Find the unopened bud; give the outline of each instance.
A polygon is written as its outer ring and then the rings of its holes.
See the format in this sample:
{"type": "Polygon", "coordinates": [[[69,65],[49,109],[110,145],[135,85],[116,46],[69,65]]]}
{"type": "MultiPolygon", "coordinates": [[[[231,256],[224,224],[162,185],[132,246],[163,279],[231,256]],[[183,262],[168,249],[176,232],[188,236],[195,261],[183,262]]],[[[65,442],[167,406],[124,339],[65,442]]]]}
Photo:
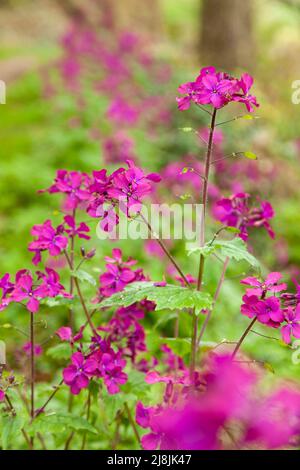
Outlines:
{"type": "Polygon", "coordinates": [[[87,258],[89,259],[94,257],[96,253],[96,249],[92,249],[91,251],[86,254],[86,258],[87,258]]]}

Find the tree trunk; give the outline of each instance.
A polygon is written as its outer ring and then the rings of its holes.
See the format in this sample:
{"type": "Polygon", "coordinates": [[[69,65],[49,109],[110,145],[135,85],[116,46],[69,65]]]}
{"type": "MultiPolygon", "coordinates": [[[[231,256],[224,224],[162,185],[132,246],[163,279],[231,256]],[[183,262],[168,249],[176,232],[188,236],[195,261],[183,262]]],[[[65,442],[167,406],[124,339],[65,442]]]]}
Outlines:
{"type": "Polygon", "coordinates": [[[253,69],[255,64],[254,51],[253,28],[253,0],[203,0],[202,6],[201,48],[201,62],[205,65],[213,65],[227,71],[232,71],[237,68],[241,68],[249,70],[253,69]]]}

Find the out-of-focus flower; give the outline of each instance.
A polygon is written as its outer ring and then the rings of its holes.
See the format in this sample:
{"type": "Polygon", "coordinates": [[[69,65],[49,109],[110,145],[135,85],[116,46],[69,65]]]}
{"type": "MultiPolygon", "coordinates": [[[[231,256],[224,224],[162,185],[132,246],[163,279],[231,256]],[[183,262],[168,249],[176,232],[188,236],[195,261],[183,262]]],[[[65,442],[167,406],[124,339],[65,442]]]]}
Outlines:
{"type": "MultiPolygon", "coordinates": [[[[22,348],[26,355],[29,356],[31,355],[32,347],[32,343],[30,342],[28,342],[24,344],[23,348],[22,348]]],[[[37,356],[37,357],[42,355],[43,351],[43,350],[40,344],[35,344],[33,349],[34,351],[34,355],[37,356]]]]}
{"type": "Polygon", "coordinates": [[[239,235],[243,240],[247,240],[248,236],[248,227],[265,227],[270,237],[274,239],[274,233],[268,221],[274,216],[274,212],[272,206],[266,201],[261,202],[261,207],[250,207],[249,204],[250,195],[246,193],[238,193],[227,198],[223,198],[215,203],[213,210],[213,214],[215,218],[227,226],[236,227],[240,229],[240,233],[239,235]]]}

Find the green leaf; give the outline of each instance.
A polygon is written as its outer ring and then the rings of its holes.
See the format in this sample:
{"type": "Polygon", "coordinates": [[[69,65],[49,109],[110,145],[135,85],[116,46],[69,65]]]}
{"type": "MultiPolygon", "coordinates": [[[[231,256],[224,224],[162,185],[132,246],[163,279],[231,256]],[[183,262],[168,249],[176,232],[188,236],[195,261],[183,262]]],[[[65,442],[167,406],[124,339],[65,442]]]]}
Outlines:
{"type": "Polygon", "coordinates": [[[76,431],[87,431],[97,435],[98,432],[95,427],[90,424],[85,418],[71,414],[52,413],[47,415],[41,415],[36,418],[31,425],[29,429],[30,430],[30,434],[38,432],[42,434],[47,433],[51,433],[55,434],[68,432],[73,430],[76,431]]]}
{"type": "Polygon", "coordinates": [[[240,231],[237,227],[233,227],[229,226],[224,228],[227,232],[233,233],[237,233],[236,234],[240,233],[240,231]]]}
{"type": "Polygon", "coordinates": [[[7,450],[10,445],[14,443],[21,431],[24,425],[25,421],[24,417],[20,416],[14,416],[8,415],[10,416],[3,416],[1,421],[2,423],[1,437],[3,450],[7,450]]]}
{"type": "Polygon", "coordinates": [[[180,310],[188,308],[195,308],[196,310],[200,310],[210,308],[212,304],[212,299],[210,294],[175,285],[157,286],[152,282],[137,282],[130,284],[121,292],[117,293],[106,299],[101,303],[101,307],[122,306],[129,306],[145,299],[156,303],[156,310],[170,309],[173,310],[180,310]]]}
{"type": "Polygon", "coordinates": [[[41,300],[41,304],[44,305],[46,305],[51,308],[53,307],[69,305],[73,303],[74,303],[74,298],[66,298],[62,296],[58,296],[54,298],[46,298],[41,300]]]}
{"type": "Polygon", "coordinates": [[[216,250],[214,244],[210,244],[208,243],[201,247],[200,246],[198,247],[193,248],[188,251],[188,256],[190,256],[192,254],[199,254],[205,256],[203,257],[207,257],[214,253],[216,250]]]}
{"type": "Polygon", "coordinates": [[[172,312],[168,313],[167,313],[159,317],[158,321],[155,323],[154,328],[155,329],[164,325],[170,321],[173,320],[177,319],[178,315],[178,313],[172,312]]]}
{"type": "Polygon", "coordinates": [[[71,354],[70,345],[67,343],[61,343],[59,344],[49,348],[46,353],[46,355],[54,359],[59,360],[66,360],[70,358],[70,352],[71,354]]]}
{"type": "Polygon", "coordinates": [[[221,255],[237,261],[245,261],[251,266],[260,272],[260,264],[258,260],[248,251],[246,244],[241,238],[237,237],[229,241],[223,240],[216,240],[213,244],[209,243],[202,247],[197,247],[190,250],[188,254],[202,253],[204,248],[207,247],[207,252],[210,254],[220,251],[221,255]]]}
{"type": "Polygon", "coordinates": [[[181,356],[181,357],[186,355],[190,353],[191,349],[191,339],[189,338],[163,338],[163,343],[167,344],[172,350],[175,354],[181,356]]]}
{"type": "Polygon", "coordinates": [[[96,286],[96,282],[94,278],[87,272],[83,270],[77,270],[71,272],[72,276],[78,279],[83,282],[87,282],[92,285],[95,286],[96,286]]]}
{"type": "Polygon", "coordinates": [[[253,160],[257,160],[257,155],[255,153],[248,151],[247,152],[243,152],[243,155],[248,159],[253,160]]]}
{"type": "Polygon", "coordinates": [[[237,261],[245,261],[254,268],[259,271],[260,269],[260,264],[258,260],[248,251],[246,244],[241,238],[237,237],[229,241],[217,240],[214,244],[218,250],[219,250],[223,256],[228,257],[237,261]]]}

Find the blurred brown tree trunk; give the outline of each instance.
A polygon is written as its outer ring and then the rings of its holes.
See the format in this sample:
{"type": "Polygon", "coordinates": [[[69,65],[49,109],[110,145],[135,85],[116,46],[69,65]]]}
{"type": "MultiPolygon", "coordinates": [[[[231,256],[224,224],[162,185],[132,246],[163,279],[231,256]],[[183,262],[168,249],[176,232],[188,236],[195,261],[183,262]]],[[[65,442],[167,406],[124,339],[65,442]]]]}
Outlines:
{"type": "Polygon", "coordinates": [[[235,68],[243,68],[250,70],[254,68],[255,62],[254,55],[255,51],[253,33],[253,0],[202,0],[202,9],[201,42],[200,46],[201,52],[201,62],[206,65],[212,65],[232,72],[235,68]]]}

